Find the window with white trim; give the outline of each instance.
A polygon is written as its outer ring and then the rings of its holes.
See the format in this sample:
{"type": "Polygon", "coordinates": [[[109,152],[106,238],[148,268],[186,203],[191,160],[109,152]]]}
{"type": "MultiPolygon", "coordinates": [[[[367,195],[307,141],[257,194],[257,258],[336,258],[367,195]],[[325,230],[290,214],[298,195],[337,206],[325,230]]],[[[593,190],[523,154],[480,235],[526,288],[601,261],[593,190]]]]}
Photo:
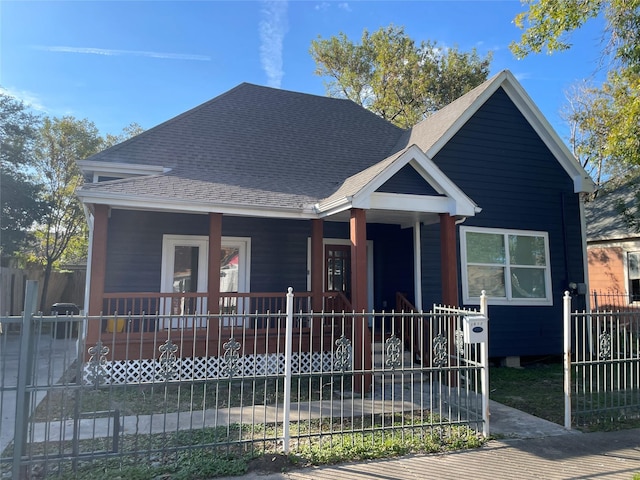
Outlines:
{"type": "Polygon", "coordinates": [[[640,252],[630,252],[627,254],[628,258],[628,267],[629,289],[630,296],[632,302],[640,302],[640,252]]]}
{"type": "Polygon", "coordinates": [[[466,227],[461,227],[461,259],[462,265],[463,299],[465,303],[478,303],[483,289],[494,304],[552,305],[550,264],[549,257],[548,234],[544,232],[466,227]]]}

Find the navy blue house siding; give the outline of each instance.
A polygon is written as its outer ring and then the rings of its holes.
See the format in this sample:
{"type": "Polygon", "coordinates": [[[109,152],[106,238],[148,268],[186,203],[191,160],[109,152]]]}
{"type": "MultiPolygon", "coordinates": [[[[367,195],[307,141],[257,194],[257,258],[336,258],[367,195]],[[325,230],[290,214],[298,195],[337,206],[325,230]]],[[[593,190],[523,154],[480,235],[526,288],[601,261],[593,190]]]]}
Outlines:
{"type": "MultiPolygon", "coordinates": [[[[162,240],[164,234],[208,236],[208,216],[122,210],[113,210],[110,219],[107,246],[108,261],[105,288],[107,292],[159,292],[161,285],[162,240]]],[[[223,216],[223,236],[251,238],[250,291],[255,292],[285,292],[290,285],[296,292],[307,291],[307,256],[308,240],[311,234],[311,222],[303,220],[266,219],[223,216]]],[[[395,292],[402,291],[413,301],[413,272],[412,229],[404,229],[394,225],[369,224],[367,234],[368,240],[373,240],[374,270],[374,308],[378,310],[395,308],[395,292]]],[[[349,223],[324,222],[324,238],[349,239],[349,223]]]]}
{"type": "MultiPolygon", "coordinates": [[[[467,218],[462,225],[547,232],[549,237],[553,300],[553,306],[510,306],[490,305],[490,356],[497,357],[516,355],[553,355],[562,353],[562,297],[570,282],[584,282],[582,243],[578,195],[573,192],[573,182],[503,90],[499,89],[438,153],[433,160],[439,168],[483,210],[475,216],[467,218]]],[[[132,211],[112,209],[108,226],[106,281],[105,292],[160,292],[161,279],[162,241],[164,234],[208,236],[209,220],[208,215],[132,211]]],[[[236,217],[224,215],[222,222],[223,237],[251,237],[250,291],[255,292],[285,292],[290,285],[296,292],[307,291],[307,260],[311,221],[236,217]]],[[[367,239],[373,241],[374,272],[374,309],[395,309],[395,292],[403,292],[413,302],[413,230],[393,225],[367,224],[367,239]]],[[[427,310],[442,298],[439,224],[421,226],[423,307],[427,310]]],[[[406,166],[377,191],[384,192],[434,194],[411,166],[406,166]]],[[[324,238],[349,239],[349,222],[324,221],[324,238]]]]}
{"type": "MultiPolygon", "coordinates": [[[[482,209],[481,213],[465,221],[463,225],[508,229],[543,231],[549,235],[553,298],[553,306],[490,306],[490,356],[561,354],[562,350],[562,296],[570,282],[584,282],[578,194],[574,193],[571,179],[503,90],[499,89],[461,129],[434,158],[435,163],[482,209]]],[[[439,235],[437,226],[425,226],[423,230],[423,251],[427,257],[423,259],[423,289],[425,293],[424,305],[429,305],[440,296],[439,235]]]]}
{"type": "MultiPolygon", "coordinates": [[[[107,243],[107,268],[105,290],[109,292],[160,292],[161,280],[162,239],[164,234],[208,236],[209,221],[207,215],[195,215],[113,210],[109,223],[109,235],[107,243]]],[[[244,218],[223,216],[223,236],[251,237],[251,292],[285,292],[291,285],[295,291],[306,291],[307,238],[310,234],[310,221],[244,218]]]]}

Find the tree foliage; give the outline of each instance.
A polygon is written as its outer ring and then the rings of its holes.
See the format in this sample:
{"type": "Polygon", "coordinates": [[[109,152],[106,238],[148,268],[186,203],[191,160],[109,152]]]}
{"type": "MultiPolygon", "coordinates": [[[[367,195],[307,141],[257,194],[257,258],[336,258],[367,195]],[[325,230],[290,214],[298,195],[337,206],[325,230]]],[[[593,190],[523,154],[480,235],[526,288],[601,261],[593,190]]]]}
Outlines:
{"type": "Polygon", "coordinates": [[[30,227],[42,217],[42,206],[39,200],[40,187],[36,178],[23,168],[29,161],[40,120],[36,115],[32,114],[24,104],[0,90],[0,254],[4,257],[11,256],[28,237],[30,227]]]}
{"type": "Polygon", "coordinates": [[[124,127],[121,133],[117,135],[110,134],[106,134],[104,139],[102,148],[105,149],[120,143],[143,132],[144,130],[142,126],[135,122],[133,122],[128,125],[124,127]]]}
{"type": "MultiPolygon", "coordinates": [[[[43,183],[41,197],[46,205],[46,213],[35,229],[35,240],[31,254],[31,260],[40,263],[44,268],[43,292],[41,300],[41,310],[46,307],[47,294],[49,278],[54,265],[68,250],[70,245],[77,244],[80,238],[86,238],[85,216],[79,201],[75,195],[75,190],[84,182],[76,161],[98,152],[103,142],[95,125],[87,120],[78,120],[69,116],[61,118],[45,118],[34,146],[32,166],[43,183]]],[[[80,241],[80,248],[85,248],[80,241]]]]}
{"type": "Polygon", "coordinates": [[[354,43],[343,33],[328,39],[319,38],[312,42],[310,52],[316,64],[316,75],[329,77],[325,84],[329,96],[349,99],[361,105],[400,127],[408,128],[480,84],[487,78],[492,55],[480,57],[475,49],[469,52],[462,52],[456,47],[448,49],[438,46],[436,42],[423,41],[418,44],[407,35],[402,27],[390,26],[371,33],[364,31],[360,43],[354,43]]]}
{"type": "Polygon", "coordinates": [[[606,22],[603,34],[604,48],[603,53],[612,55],[616,60],[638,72],[640,65],[640,0],[566,0],[562,1],[552,0],[521,0],[529,9],[517,15],[514,23],[524,31],[519,42],[511,43],[511,49],[517,57],[522,58],[531,53],[539,53],[543,51],[550,53],[569,49],[571,45],[569,39],[572,32],[581,27],[588,21],[601,15],[605,17],[606,22]]]}

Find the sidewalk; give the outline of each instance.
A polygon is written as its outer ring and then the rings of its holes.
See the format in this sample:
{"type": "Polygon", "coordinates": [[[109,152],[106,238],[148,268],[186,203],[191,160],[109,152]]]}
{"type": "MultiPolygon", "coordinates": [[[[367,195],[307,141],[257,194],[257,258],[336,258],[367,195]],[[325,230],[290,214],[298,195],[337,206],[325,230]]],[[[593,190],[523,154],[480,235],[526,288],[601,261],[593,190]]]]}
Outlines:
{"type": "Polygon", "coordinates": [[[500,436],[500,440],[491,440],[482,448],[441,454],[413,455],[398,458],[301,469],[285,473],[271,474],[252,472],[242,477],[227,477],[223,480],[271,480],[290,479],[294,480],[315,479],[348,480],[381,479],[389,480],[464,479],[484,479],[488,480],[527,479],[609,479],[632,480],[634,473],[640,473],[640,429],[585,434],[566,430],[560,426],[491,401],[492,435],[500,436]]]}
{"type": "MultiPolygon", "coordinates": [[[[13,441],[16,418],[16,391],[18,372],[21,359],[20,354],[21,336],[5,332],[0,338],[0,453],[13,441]]],[[[37,386],[45,386],[56,383],[68,367],[77,357],[77,339],[57,339],[48,334],[44,334],[37,339],[36,347],[37,357],[34,362],[34,374],[33,383],[36,388],[35,403],[39,403],[46,394],[46,390],[37,386]]]]}

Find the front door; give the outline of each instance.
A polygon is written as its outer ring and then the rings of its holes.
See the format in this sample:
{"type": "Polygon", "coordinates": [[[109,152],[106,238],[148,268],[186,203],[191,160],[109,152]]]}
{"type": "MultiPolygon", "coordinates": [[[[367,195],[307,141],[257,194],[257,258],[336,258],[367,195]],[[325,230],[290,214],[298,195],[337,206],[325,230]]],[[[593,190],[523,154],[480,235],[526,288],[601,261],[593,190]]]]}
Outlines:
{"type": "Polygon", "coordinates": [[[351,249],[350,245],[345,245],[327,244],[325,247],[325,292],[342,292],[350,302],[351,300],[351,249]]]}

